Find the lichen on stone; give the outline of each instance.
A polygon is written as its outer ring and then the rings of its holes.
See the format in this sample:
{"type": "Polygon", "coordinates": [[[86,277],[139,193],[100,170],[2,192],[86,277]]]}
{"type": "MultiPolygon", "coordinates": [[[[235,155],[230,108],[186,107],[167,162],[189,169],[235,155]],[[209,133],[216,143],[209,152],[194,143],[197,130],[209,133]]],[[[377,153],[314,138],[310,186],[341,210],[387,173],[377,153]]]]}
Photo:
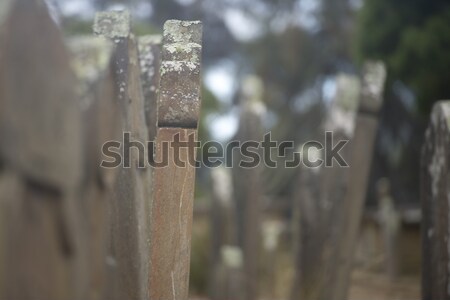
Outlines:
{"type": "Polygon", "coordinates": [[[171,72],[176,72],[180,74],[184,71],[189,70],[191,72],[198,72],[200,67],[199,64],[197,64],[192,62],[180,61],[163,61],[161,65],[160,72],[161,76],[164,76],[166,73],[171,72]]]}
{"type": "Polygon", "coordinates": [[[84,101],[80,104],[87,106],[89,105],[89,97],[86,96],[91,86],[95,84],[106,72],[109,66],[113,49],[111,42],[105,39],[88,36],[80,36],[72,38],[67,41],[68,47],[72,54],[71,66],[75,74],[79,80],[79,84],[77,86],[77,92],[84,101]]]}
{"type": "Polygon", "coordinates": [[[375,111],[374,112],[378,111],[382,103],[382,96],[384,88],[386,77],[386,69],[384,64],[379,61],[374,62],[367,62],[364,67],[364,71],[362,81],[362,91],[361,93],[362,97],[360,105],[364,107],[365,110],[375,111]]]}
{"type": "Polygon", "coordinates": [[[172,20],[168,20],[164,25],[164,39],[166,43],[191,43],[189,42],[197,43],[201,43],[201,21],[186,21],[172,20]]]}
{"type": "Polygon", "coordinates": [[[110,12],[102,12],[96,13],[95,18],[93,29],[94,33],[98,35],[104,36],[112,39],[121,38],[126,38],[130,35],[131,31],[131,22],[130,13],[127,11],[114,11],[110,12]]]}

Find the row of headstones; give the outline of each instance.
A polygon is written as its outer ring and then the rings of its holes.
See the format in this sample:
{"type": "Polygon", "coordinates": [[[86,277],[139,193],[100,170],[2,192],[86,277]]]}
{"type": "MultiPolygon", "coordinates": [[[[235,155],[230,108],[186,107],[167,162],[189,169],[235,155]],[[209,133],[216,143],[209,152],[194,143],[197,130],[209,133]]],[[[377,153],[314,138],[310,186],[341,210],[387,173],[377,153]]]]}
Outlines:
{"type": "MultiPolygon", "coordinates": [[[[356,244],[370,168],[371,156],[378,123],[378,112],[382,104],[382,98],[386,73],[384,65],[378,62],[366,63],[361,77],[346,75],[339,75],[336,80],[337,89],[333,106],[323,125],[324,131],[332,131],[335,143],[340,140],[350,140],[341,153],[346,162],[352,167],[342,167],[334,163],[331,168],[301,168],[294,201],[295,272],[292,287],[292,299],[331,299],[342,300],[346,298],[354,251],[356,244]]],[[[276,240],[279,239],[280,227],[276,222],[266,222],[263,227],[264,218],[262,214],[264,190],[261,175],[261,167],[246,169],[235,167],[232,171],[233,179],[226,169],[213,170],[213,179],[215,190],[211,212],[213,229],[212,266],[211,299],[258,299],[261,263],[274,265],[276,261],[276,240]],[[260,253],[262,243],[267,244],[265,254],[260,253]],[[232,188],[220,187],[227,184],[232,188]],[[261,229],[266,231],[263,237],[261,229]]],[[[242,90],[243,105],[241,110],[239,130],[236,139],[244,141],[261,139],[263,132],[262,85],[252,78],[245,81],[242,90]],[[253,91],[250,95],[245,91],[253,91]]],[[[267,266],[268,272],[274,272],[273,266],[267,266]]],[[[272,290],[277,283],[269,282],[273,287],[266,290],[272,290]]],[[[275,281],[277,276],[268,274],[275,281]]]]}
{"type": "Polygon", "coordinates": [[[168,167],[163,169],[137,168],[148,155],[154,155],[157,162],[163,154],[160,146],[165,141],[171,141],[175,133],[184,136],[196,134],[200,107],[201,22],[168,21],[165,25],[163,37],[136,37],[131,33],[130,17],[127,12],[97,13],[94,26],[95,35],[64,40],[41,0],[2,0],[0,20],[0,299],[156,299],[187,299],[193,198],[195,169],[191,166],[177,167],[170,158],[168,167]],[[146,145],[148,141],[156,141],[154,149],[144,149],[145,155],[130,154],[131,167],[101,168],[103,144],[108,141],[122,142],[124,132],[129,132],[132,140],[146,145]]]}
{"type": "MultiPolygon", "coordinates": [[[[335,141],[342,139],[351,141],[343,151],[343,157],[351,168],[343,168],[338,165],[328,168],[301,169],[294,209],[295,259],[295,271],[291,299],[331,299],[344,300],[347,296],[354,256],[362,214],[378,120],[378,113],[383,101],[383,95],[386,73],[384,65],[378,62],[366,64],[361,78],[345,75],[337,76],[335,100],[323,125],[324,131],[333,131],[335,141]]],[[[263,186],[261,180],[261,168],[248,169],[234,168],[231,175],[226,169],[213,169],[214,196],[211,210],[213,239],[212,248],[212,272],[211,299],[257,299],[261,254],[257,251],[261,248],[262,208],[263,186]]],[[[423,299],[450,299],[450,180],[448,176],[450,165],[450,102],[439,102],[434,106],[423,149],[421,179],[423,259],[423,299]]],[[[255,84],[254,80],[246,80],[242,90],[253,91],[251,95],[242,94],[241,122],[237,136],[240,140],[259,140],[262,132],[261,85],[255,84]]],[[[396,239],[395,228],[384,228],[385,234],[396,239]]],[[[389,216],[381,216],[382,227],[389,227],[389,216]]],[[[388,263],[398,263],[388,258],[388,263]]],[[[396,250],[386,248],[387,252],[396,250]]]]}

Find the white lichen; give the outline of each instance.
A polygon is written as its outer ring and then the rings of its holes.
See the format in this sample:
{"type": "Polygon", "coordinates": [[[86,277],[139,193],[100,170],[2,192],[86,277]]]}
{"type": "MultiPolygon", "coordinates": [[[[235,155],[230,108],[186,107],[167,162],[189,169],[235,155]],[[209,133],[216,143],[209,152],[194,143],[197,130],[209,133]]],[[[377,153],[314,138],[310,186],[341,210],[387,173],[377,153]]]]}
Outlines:
{"type": "Polygon", "coordinates": [[[95,34],[107,37],[116,41],[121,41],[117,38],[126,38],[130,35],[131,31],[131,22],[130,13],[127,11],[114,11],[110,12],[102,12],[96,13],[95,18],[93,29],[95,34]]]}

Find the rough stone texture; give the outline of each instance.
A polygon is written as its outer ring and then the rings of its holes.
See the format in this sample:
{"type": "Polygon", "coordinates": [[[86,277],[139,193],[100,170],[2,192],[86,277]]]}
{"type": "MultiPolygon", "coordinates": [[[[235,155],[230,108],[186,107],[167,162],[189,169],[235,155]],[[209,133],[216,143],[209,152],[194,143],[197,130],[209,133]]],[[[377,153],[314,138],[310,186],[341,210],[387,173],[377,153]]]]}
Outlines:
{"type": "Polygon", "coordinates": [[[158,106],[158,127],[172,127],[197,128],[201,103],[200,68],[200,63],[201,47],[199,43],[202,32],[200,22],[172,21],[166,21],[164,28],[162,55],[163,59],[160,70],[161,82],[160,84],[158,106]]]}
{"type": "MultiPolygon", "coordinates": [[[[150,239],[148,232],[148,225],[150,217],[151,195],[151,171],[145,163],[147,156],[147,150],[140,156],[134,149],[130,151],[131,162],[130,168],[119,167],[116,182],[109,205],[110,235],[109,239],[110,247],[107,260],[109,289],[106,295],[107,299],[144,299],[148,298],[149,247],[150,239]],[[145,168],[137,168],[141,165],[145,168]]],[[[145,145],[148,138],[148,133],[145,120],[141,75],[137,43],[130,31],[129,13],[125,12],[97,13],[94,30],[98,35],[111,39],[115,46],[113,58],[114,80],[118,103],[123,121],[121,133],[129,132],[131,141],[139,141],[145,145]]]]}
{"type": "Polygon", "coordinates": [[[186,21],[172,20],[168,20],[164,25],[164,29],[163,42],[165,45],[175,43],[181,43],[185,44],[188,43],[192,43],[201,44],[202,38],[202,25],[200,21],[186,21]]]}
{"type": "Polygon", "coordinates": [[[131,30],[131,26],[130,13],[127,11],[115,11],[111,12],[100,12],[95,15],[93,30],[95,34],[107,37],[107,38],[113,39],[127,38],[130,34],[131,30]]]}
{"type": "Polygon", "coordinates": [[[149,140],[153,141],[156,137],[157,115],[157,99],[160,76],[159,71],[161,63],[161,43],[162,37],[158,35],[148,36],[139,37],[138,41],[141,72],[141,81],[143,86],[143,90],[145,102],[145,109],[146,119],[149,135],[149,140]]]}
{"type": "MultiPolygon", "coordinates": [[[[188,296],[189,271],[195,176],[195,168],[189,164],[184,167],[176,166],[174,159],[174,147],[169,147],[169,151],[164,153],[163,142],[172,142],[178,133],[181,141],[188,141],[188,136],[193,135],[197,140],[197,127],[200,110],[200,76],[199,65],[188,61],[163,61],[160,70],[160,80],[158,100],[158,118],[156,142],[156,162],[161,161],[164,154],[168,156],[168,166],[164,168],[155,168],[154,173],[154,189],[151,213],[152,217],[150,228],[151,241],[150,256],[149,290],[151,299],[175,299],[186,300],[188,296]]],[[[201,37],[201,22],[167,21],[164,27],[163,49],[172,42],[182,42],[184,38],[191,42],[194,36],[201,37]]],[[[196,150],[191,147],[180,149],[180,160],[187,163],[189,154],[196,150]]],[[[194,41],[200,43],[199,38],[194,41]]]]}
{"type": "Polygon", "coordinates": [[[449,176],[450,164],[450,101],[442,101],[435,104],[431,115],[431,119],[428,130],[426,131],[425,140],[422,151],[421,172],[421,193],[423,220],[422,235],[423,244],[422,265],[422,299],[426,300],[437,299],[450,299],[450,246],[449,242],[450,236],[449,224],[450,198],[450,180],[449,176]]]}

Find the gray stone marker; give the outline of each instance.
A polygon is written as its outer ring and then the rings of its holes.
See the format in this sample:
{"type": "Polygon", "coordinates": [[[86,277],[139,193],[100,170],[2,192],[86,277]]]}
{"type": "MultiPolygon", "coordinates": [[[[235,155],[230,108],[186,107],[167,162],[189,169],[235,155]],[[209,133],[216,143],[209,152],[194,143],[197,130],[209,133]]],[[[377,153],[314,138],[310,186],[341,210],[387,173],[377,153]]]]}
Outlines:
{"type": "Polygon", "coordinates": [[[143,88],[145,103],[146,122],[147,124],[150,142],[154,140],[156,136],[157,116],[157,94],[159,86],[160,75],[159,73],[161,62],[161,51],[162,37],[159,35],[140,36],[138,41],[141,72],[141,80],[143,88]]]}
{"type": "Polygon", "coordinates": [[[421,194],[423,221],[422,226],[422,239],[423,243],[422,264],[422,299],[426,300],[443,299],[450,299],[450,261],[449,263],[450,251],[449,242],[450,236],[449,232],[450,190],[450,179],[449,175],[450,163],[450,101],[442,101],[435,104],[431,115],[431,119],[428,130],[426,131],[425,140],[422,150],[421,173],[421,194]]]}
{"type": "Polygon", "coordinates": [[[361,98],[355,125],[355,130],[354,137],[350,143],[351,156],[349,161],[350,165],[349,184],[343,208],[344,213],[342,226],[340,232],[344,234],[339,240],[337,257],[339,264],[335,285],[335,294],[333,299],[340,300],[346,299],[349,285],[353,262],[354,255],[360,226],[369,176],[375,139],[378,128],[378,114],[383,102],[383,94],[386,77],[386,70],[384,64],[380,62],[367,62],[364,67],[363,72],[361,98]]]}
{"type": "MultiPolygon", "coordinates": [[[[119,166],[116,184],[111,198],[109,215],[110,227],[110,247],[107,261],[109,278],[108,299],[148,299],[149,248],[150,238],[148,227],[150,218],[151,196],[151,173],[146,163],[148,153],[146,147],[142,147],[138,156],[136,149],[129,149],[130,167],[125,169],[124,165],[119,166]]],[[[95,14],[94,33],[100,36],[110,39],[114,46],[114,53],[113,64],[116,92],[123,122],[121,133],[129,132],[131,141],[138,141],[145,146],[148,138],[144,109],[144,100],[141,81],[141,71],[136,38],[131,34],[130,16],[128,12],[103,12],[95,14]]],[[[126,151],[123,160],[124,164],[127,157],[126,151]]]]}
{"type": "MultiPolygon", "coordinates": [[[[238,151],[234,151],[233,156],[233,171],[234,198],[236,202],[237,232],[238,244],[243,252],[243,265],[244,283],[242,295],[244,299],[253,300],[258,298],[258,270],[260,254],[259,250],[261,246],[261,211],[263,187],[261,176],[262,167],[261,164],[254,168],[243,168],[237,164],[242,160],[242,154],[238,151]]],[[[254,76],[250,76],[244,79],[241,89],[241,108],[239,128],[235,139],[242,142],[247,141],[260,141],[263,135],[262,119],[265,113],[265,107],[262,101],[263,91],[263,85],[260,79],[254,76]]]]}

